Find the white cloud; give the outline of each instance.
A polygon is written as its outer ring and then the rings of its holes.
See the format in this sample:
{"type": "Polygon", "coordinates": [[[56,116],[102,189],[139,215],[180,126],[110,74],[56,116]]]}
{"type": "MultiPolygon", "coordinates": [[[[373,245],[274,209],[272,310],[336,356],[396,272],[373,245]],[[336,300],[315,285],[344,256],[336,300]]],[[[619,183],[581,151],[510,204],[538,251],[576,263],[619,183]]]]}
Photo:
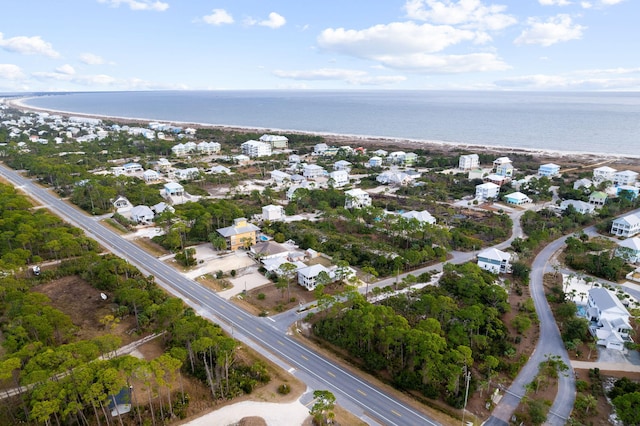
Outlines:
{"type": "Polygon", "coordinates": [[[600,69],[582,70],[576,71],[562,75],[552,75],[538,74],[522,76],[500,80],[495,82],[495,86],[522,89],[556,90],[640,90],[640,68],[612,68],[610,69],[600,69]]]}
{"type": "Polygon", "coordinates": [[[449,0],[440,1],[434,0],[407,0],[404,7],[410,19],[426,21],[437,24],[458,25],[465,28],[469,28],[495,31],[503,29],[516,23],[517,21],[513,16],[503,13],[507,7],[503,5],[492,5],[486,6],[479,0],[461,0],[457,2],[449,0]]]}
{"type": "Polygon", "coordinates": [[[104,59],[101,56],[90,53],[82,53],[80,56],[81,63],[82,62],[89,65],[100,65],[105,63],[104,59]]]}
{"type": "Polygon", "coordinates": [[[226,10],[222,9],[213,9],[211,14],[202,17],[202,20],[206,23],[211,25],[215,25],[232,24],[234,21],[233,17],[226,10]]]}
{"type": "Polygon", "coordinates": [[[397,83],[407,79],[403,76],[370,76],[366,71],[333,68],[324,68],[315,70],[301,70],[289,71],[277,70],[272,73],[279,77],[288,79],[309,81],[332,80],[343,81],[355,85],[383,85],[397,83]]]}
{"type": "Polygon", "coordinates": [[[74,68],[70,65],[69,64],[65,64],[61,66],[57,68],[56,67],[56,72],[63,74],[70,75],[74,75],[76,72],[74,68]]]}
{"type": "Polygon", "coordinates": [[[7,51],[28,55],[44,55],[52,58],[56,58],[60,56],[58,52],[54,50],[51,44],[45,41],[39,36],[28,37],[24,36],[20,36],[4,39],[2,33],[0,33],[0,47],[7,51]]]}
{"type": "Polygon", "coordinates": [[[119,7],[121,4],[128,5],[131,10],[142,10],[161,11],[165,11],[169,8],[169,4],[164,2],[159,1],[143,0],[98,0],[99,3],[105,3],[112,7],[119,7]]]}
{"type": "Polygon", "coordinates": [[[538,0],[539,3],[544,6],[565,6],[570,5],[573,3],[567,0],[538,0]]]}
{"type": "Polygon", "coordinates": [[[73,80],[73,82],[79,84],[87,86],[99,86],[112,85],[117,82],[115,78],[105,74],[100,74],[96,75],[87,75],[79,76],[73,80]]]}
{"type": "Polygon", "coordinates": [[[586,27],[573,23],[571,17],[565,14],[560,14],[554,17],[550,17],[546,22],[542,22],[535,18],[529,18],[527,22],[530,28],[524,30],[514,42],[517,44],[538,44],[547,47],[560,42],[564,42],[572,40],[580,39],[586,27]]]}
{"type": "Polygon", "coordinates": [[[19,66],[12,64],[0,64],[0,80],[19,80],[24,78],[24,74],[19,66]]]}
{"type": "Polygon", "coordinates": [[[446,48],[464,41],[473,41],[477,34],[467,30],[461,30],[448,26],[435,26],[428,24],[419,25],[412,22],[396,22],[394,23],[377,25],[363,30],[347,30],[343,28],[334,29],[330,28],[322,31],[317,40],[320,47],[326,50],[347,54],[363,58],[371,58],[378,55],[389,54],[401,55],[422,52],[427,52],[431,53],[441,51],[446,48]]]}
{"type": "Polygon", "coordinates": [[[257,25],[264,26],[274,29],[280,28],[286,24],[286,19],[282,16],[275,12],[271,12],[269,15],[267,20],[260,21],[257,25]]]}
{"type": "Polygon", "coordinates": [[[402,56],[395,56],[391,55],[378,57],[378,61],[390,68],[400,69],[423,73],[461,73],[476,72],[499,71],[510,69],[510,66],[504,62],[493,53],[475,53],[463,55],[439,55],[417,54],[402,56]]]}

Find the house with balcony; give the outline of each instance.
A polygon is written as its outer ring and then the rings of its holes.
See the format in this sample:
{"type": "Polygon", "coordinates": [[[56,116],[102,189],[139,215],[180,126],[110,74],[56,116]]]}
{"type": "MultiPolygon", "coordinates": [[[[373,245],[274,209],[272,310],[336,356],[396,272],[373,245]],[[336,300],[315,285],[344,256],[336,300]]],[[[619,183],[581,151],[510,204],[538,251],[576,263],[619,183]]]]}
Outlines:
{"type": "Polygon", "coordinates": [[[308,179],[313,179],[324,176],[325,172],[324,168],[318,165],[314,164],[304,164],[303,167],[303,176],[308,179]]]}
{"type": "Polygon", "coordinates": [[[633,343],[630,334],[632,328],[629,321],[630,315],[628,311],[621,301],[613,292],[601,287],[589,289],[586,313],[586,317],[590,324],[589,328],[591,333],[596,337],[596,343],[609,349],[624,350],[625,342],[633,343]]]}
{"type": "Polygon", "coordinates": [[[288,149],[288,138],[284,136],[279,135],[263,134],[259,139],[260,142],[268,143],[274,149],[288,149]]]}
{"type": "Polygon", "coordinates": [[[321,143],[314,145],[313,155],[323,155],[329,148],[329,146],[325,143],[321,143]]]}
{"type": "Polygon", "coordinates": [[[629,238],[634,236],[640,232],[640,214],[630,214],[625,216],[617,218],[612,221],[611,234],[621,237],[629,238]]]}
{"type": "Polygon", "coordinates": [[[246,218],[235,218],[232,226],[217,229],[217,232],[223,237],[224,237],[227,243],[227,249],[234,251],[240,248],[248,248],[256,244],[257,232],[261,229],[256,226],[248,222],[246,218]]]}
{"type": "Polygon", "coordinates": [[[627,170],[617,172],[613,174],[613,184],[616,186],[635,186],[638,174],[638,173],[633,171],[627,170]]]}
{"type": "Polygon", "coordinates": [[[559,208],[563,211],[567,210],[571,206],[577,213],[584,214],[593,214],[595,211],[595,206],[587,202],[579,200],[573,200],[565,200],[561,202],[559,208]]]}
{"type": "Polygon", "coordinates": [[[500,186],[491,182],[487,182],[476,186],[475,198],[480,201],[485,201],[489,199],[497,199],[500,191],[500,186]]]}
{"type": "Polygon", "coordinates": [[[556,176],[560,174],[560,166],[556,164],[552,163],[548,163],[539,166],[538,173],[541,176],[552,177],[556,176]]]}
{"type": "Polygon", "coordinates": [[[371,206],[372,202],[370,195],[366,192],[358,188],[356,188],[345,192],[345,208],[349,209],[352,208],[361,208],[371,206]]]}
{"type": "Polygon", "coordinates": [[[262,207],[262,216],[263,220],[274,221],[279,221],[284,220],[285,216],[284,208],[279,205],[268,205],[262,207]]]}
{"type": "Polygon", "coordinates": [[[134,207],[130,211],[130,216],[131,220],[139,224],[148,224],[152,223],[155,215],[153,211],[147,206],[143,205],[139,205],[134,207]]]}
{"type": "Polygon", "coordinates": [[[148,183],[153,182],[160,180],[160,175],[157,171],[149,169],[143,172],[143,180],[148,183]]]}
{"type": "Polygon", "coordinates": [[[480,164],[479,162],[479,158],[478,154],[470,154],[466,155],[460,155],[458,169],[465,171],[469,171],[470,170],[479,168],[480,164]]]}
{"type": "Polygon", "coordinates": [[[272,146],[268,143],[252,140],[250,140],[241,144],[242,153],[247,156],[251,158],[256,158],[270,156],[272,155],[272,146]]]}
{"type": "Polygon", "coordinates": [[[510,273],[512,269],[511,260],[511,254],[494,248],[489,248],[477,254],[477,263],[480,268],[497,274],[502,273],[510,273]]]}
{"type": "Polygon", "coordinates": [[[164,196],[173,197],[181,197],[185,195],[184,187],[180,184],[176,182],[168,182],[164,184],[164,187],[162,191],[164,196]]]}
{"type": "Polygon", "coordinates": [[[352,163],[348,161],[344,160],[339,160],[334,163],[333,168],[336,171],[345,171],[349,172],[350,171],[352,167],[352,163]]]}
{"type": "Polygon", "coordinates": [[[589,203],[593,205],[597,208],[604,206],[607,202],[608,196],[605,192],[600,191],[596,191],[596,192],[591,193],[589,197],[589,203]]]}
{"type": "Polygon", "coordinates": [[[349,176],[348,171],[344,170],[337,170],[329,173],[329,185],[335,188],[340,188],[345,186],[349,184],[349,176]]]}
{"type": "Polygon", "coordinates": [[[371,157],[368,162],[368,167],[372,168],[377,167],[381,167],[383,163],[383,162],[382,158],[378,156],[373,156],[375,157],[371,157]]]}
{"type": "Polygon", "coordinates": [[[618,171],[615,169],[607,166],[604,166],[593,169],[593,181],[597,183],[602,183],[600,182],[608,181],[613,182],[614,174],[618,171]]]}
{"type": "Polygon", "coordinates": [[[320,264],[317,264],[309,266],[297,270],[298,284],[306,288],[307,290],[312,291],[316,288],[317,284],[317,278],[320,273],[323,272],[327,273],[331,279],[335,279],[335,276],[333,272],[320,264]]]}
{"type": "Polygon", "coordinates": [[[220,152],[221,150],[221,144],[217,142],[204,142],[204,141],[197,144],[197,151],[203,154],[215,154],[220,152]]]}

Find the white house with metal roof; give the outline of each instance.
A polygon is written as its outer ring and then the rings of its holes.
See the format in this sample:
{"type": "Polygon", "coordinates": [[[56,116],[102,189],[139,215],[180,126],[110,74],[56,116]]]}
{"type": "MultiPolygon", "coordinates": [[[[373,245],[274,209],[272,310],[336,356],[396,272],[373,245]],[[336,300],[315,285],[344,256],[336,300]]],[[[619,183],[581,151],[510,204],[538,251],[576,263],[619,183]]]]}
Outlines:
{"type": "Polygon", "coordinates": [[[630,314],[617,296],[612,292],[604,288],[598,287],[589,290],[586,317],[591,322],[590,329],[591,333],[596,337],[597,344],[605,347],[611,349],[623,350],[626,342],[633,342],[629,334],[632,328],[629,322],[630,314]]]}
{"type": "Polygon", "coordinates": [[[611,229],[611,233],[617,236],[626,237],[632,237],[640,232],[640,216],[637,214],[630,214],[613,220],[611,229]]]}
{"type": "Polygon", "coordinates": [[[495,248],[489,248],[478,253],[477,258],[477,263],[480,268],[495,273],[510,273],[512,268],[510,261],[512,257],[510,253],[504,252],[495,248]]]}

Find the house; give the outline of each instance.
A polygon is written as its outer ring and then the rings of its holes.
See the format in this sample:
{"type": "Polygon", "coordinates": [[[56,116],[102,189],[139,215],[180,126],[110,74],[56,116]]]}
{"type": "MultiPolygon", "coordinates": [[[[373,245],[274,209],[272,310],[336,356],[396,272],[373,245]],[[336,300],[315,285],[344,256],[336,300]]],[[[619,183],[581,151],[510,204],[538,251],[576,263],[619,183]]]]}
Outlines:
{"type": "Polygon", "coordinates": [[[548,163],[539,166],[538,173],[541,176],[552,177],[556,176],[560,174],[560,166],[556,164],[552,163],[548,163]]]}
{"type": "Polygon", "coordinates": [[[268,143],[252,140],[250,140],[241,144],[242,153],[247,156],[251,158],[255,158],[268,156],[272,155],[272,146],[268,143]]]}
{"type": "Polygon", "coordinates": [[[323,143],[321,143],[314,145],[313,155],[323,155],[329,148],[327,144],[323,143]]]}
{"type": "Polygon", "coordinates": [[[140,224],[148,224],[152,222],[155,215],[153,211],[147,206],[143,205],[139,205],[132,208],[130,214],[131,220],[136,222],[140,224]]]}
{"type": "Polygon", "coordinates": [[[583,201],[577,200],[563,200],[560,205],[560,210],[565,211],[569,206],[573,207],[575,211],[581,214],[593,214],[595,210],[595,206],[589,203],[583,201]]]}
{"type": "Polygon", "coordinates": [[[348,171],[344,170],[332,171],[334,172],[329,173],[329,184],[334,188],[340,188],[345,186],[349,184],[349,176],[348,171]]]}
{"type": "Polygon", "coordinates": [[[406,153],[402,151],[396,151],[388,154],[387,158],[387,162],[393,164],[398,164],[403,162],[406,155],[406,153]]]}
{"type": "Polygon", "coordinates": [[[640,259],[640,238],[636,237],[626,239],[618,243],[618,246],[615,251],[615,255],[622,258],[628,262],[633,263],[637,263],[640,259]]]}
{"type": "Polygon", "coordinates": [[[176,156],[183,156],[189,154],[185,145],[181,143],[180,143],[176,145],[174,145],[171,149],[172,153],[176,156]]]}
{"type": "Polygon", "coordinates": [[[513,163],[507,162],[509,163],[503,163],[496,166],[494,175],[502,176],[508,178],[512,178],[514,174],[514,170],[515,170],[512,164],[513,163]]]}
{"type": "Polygon", "coordinates": [[[334,274],[327,268],[320,264],[315,264],[307,267],[298,269],[297,273],[298,279],[298,284],[304,287],[308,290],[311,291],[315,289],[317,284],[317,278],[320,273],[323,272],[327,273],[331,279],[334,279],[334,274]]]}
{"type": "Polygon", "coordinates": [[[271,179],[276,185],[280,185],[291,181],[291,175],[282,171],[278,170],[274,170],[270,172],[271,178],[271,179]]]}
{"type": "Polygon", "coordinates": [[[324,168],[315,164],[304,164],[303,167],[303,176],[308,179],[318,178],[323,176],[325,172],[324,168]]]}
{"type": "Polygon", "coordinates": [[[622,185],[616,187],[616,192],[617,196],[622,197],[624,197],[630,200],[633,200],[638,197],[640,190],[638,187],[629,185],[622,185]]]}
{"type": "Polygon", "coordinates": [[[635,185],[637,179],[638,173],[630,170],[623,171],[617,172],[613,174],[613,184],[616,186],[624,186],[626,185],[631,186],[635,185]]]}
{"type": "Polygon", "coordinates": [[[242,154],[240,154],[233,157],[232,158],[234,162],[241,165],[246,164],[248,164],[250,160],[250,157],[246,155],[242,154]]]}
{"type": "Polygon", "coordinates": [[[467,155],[461,155],[459,159],[459,163],[458,168],[461,170],[466,171],[474,169],[479,168],[480,163],[479,162],[479,158],[478,154],[469,154],[467,155]]]}
{"type": "Polygon", "coordinates": [[[288,162],[290,166],[296,165],[300,163],[301,161],[301,156],[297,154],[292,154],[288,156],[288,162]]]}
{"type": "Polygon", "coordinates": [[[403,164],[406,166],[411,166],[415,164],[418,158],[418,155],[412,152],[408,152],[410,153],[406,153],[402,160],[403,164]]]}
{"type": "Polygon", "coordinates": [[[593,181],[597,183],[608,181],[613,182],[614,173],[618,171],[615,169],[607,166],[603,166],[593,169],[593,181]]]}
{"type": "Polygon", "coordinates": [[[163,189],[165,195],[168,196],[177,196],[179,197],[184,196],[185,192],[184,191],[184,187],[178,183],[176,182],[166,182],[163,189]]]}
{"type": "Polygon", "coordinates": [[[373,156],[375,157],[371,157],[368,162],[368,167],[372,168],[375,167],[381,167],[383,162],[382,158],[378,156],[373,156]]]}
{"type": "Polygon", "coordinates": [[[156,214],[154,215],[158,215],[166,211],[173,213],[175,212],[175,209],[170,205],[164,202],[160,202],[156,204],[152,206],[151,205],[151,210],[156,214]]]}
{"type": "Polygon", "coordinates": [[[174,178],[178,180],[189,180],[197,178],[200,174],[200,170],[198,168],[192,167],[193,168],[181,169],[175,169],[173,172],[174,178]]]}
{"type": "Polygon", "coordinates": [[[232,173],[231,170],[231,169],[221,165],[215,165],[217,166],[212,166],[209,170],[210,173],[215,174],[221,174],[223,173],[228,175],[232,173]]]}
{"type": "Polygon", "coordinates": [[[197,151],[203,154],[212,154],[219,153],[221,150],[221,144],[217,142],[200,142],[197,146],[197,151]]]}
{"type": "Polygon", "coordinates": [[[258,242],[250,248],[250,251],[254,257],[262,262],[268,259],[282,258],[285,261],[281,263],[285,263],[288,262],[286,258],[289,252],[289,248],[281,244],[274,241],[266,241],[262,242],[258,242]]]}
{"type": "Polygon", "coordinates": [[[405,212],[400,215],[403,218],[409,220],[414,219],[421,223],[427,223],[433,225],[436,223],[436,220],[427,210],[419,211],[412,210],[412,211],[405,212]]]}
{"type": "Polygon", "coordinates": [[[484,177],[485,182],[490,182],[495,184],[501,186],[509,182],[510,180],[510,176],[497,174],[498,173],[494,173],[492,174],[487,175],[489,176],[484,177]]]}
{"type": "Polygon", "coordinates": [[[286,215],[285,215],[283,207],[278,205],[268,205],[262,207],[262,217],[264,220],[275,221],[280,221],[284,219],[286,215]]]}
{"type": "Polygon", "coordinates": [[[574,182],[573,187],[574,190],[579,190],[577,189],[583,188],[588,189],[592,187],[593,183],[590,179],[583,178],[574,182]]]}
{"type": "Polygon", "coordinates": [[[217,232],[224,237],[227,243],[227,249],[232,250],[236,250],[241,247],[249,247],[256,244],[256,235],[260,228],[248,222],[246,218],[235,218],[232,226],[217,229],[217,232]]]}
{"type": "Polygon", "coordinates": [[[117,212],[129,211],[133,206],[130,202],[126,197],[120,196],[113,203],[113,205],[117,212]]]}
{"type": "Polygon", "coordinates": [[[597,208],[605,205],[607,200],[608,196],[605,192],[597,191],[592,193],[589,197],[589,203],[593,205],[597,208]]]}
{"type": "Polygon", "coordinates": [[[521,205],[526,203],[530,203],[533,201],[527,195],[522,193],[523,192],[515,192],[504,196],[504,201],[508,204],[517,205],[521,205]]]}
{"type": "Polygon", "coordinates": [[[352,165],[353,164],[348,161],[344,160],[340,160],[336,162],[335,162],[333,166],[334,170],[337,171],[345,171],[349,172],[351,169],[352,165]]]}
{"type": "Polygon", "coordinates": [[[411,176],[407,173],[395,170],[385,170],[376,177],[376,181],[382,184],[386,184],[400,186],[408,185],[412,180],[411,176]]]}
{"type": "Polygon", "coordinates": [[[497,167],[501,165],[512,164],[512,161],[507,157],[500,157],[493,161],[493,168],[494,170],[498,168],[497,167]]]}
{"type": "Polygon", "coordinates": [[[260,142],[264,142],[269,144],[274,149],[288,149],[288,138],[280,135],[276,135],[264,134],[259,139],[260,142]]]}
{"type": "Polygon", "coordinates": [[[170,162],[165,158],[159,158],[158,160],[153,163],[155,169],[160,171],[164,171],[168,170],[171,166],[171,162],[170,162]]]}
{"type": "Polygon", "coordinates": [[[627,238],[632,237],[640,232],[640,214],[630,214],[613,220],[611,230],[610,232],[616,236],[627,237],[627,238]]]}
{"type": "Polygon", "coordinates": [[[380,157],[386,157],[388,155],[388,151],[381,149],[379,149],[373,152],[373,154],[380,157]]]}
{"type": "Polygon", "coordinates": [[[125,173],[129,174],[143,171],[143,167],[138,163],[127,163],[122,166],[124,169],[125,173]]]}
{"type": "Polygon", "coordinates": [[[512,268],[510,263],[511,259],[511,254],[494,248],[489,248],[477,254],[477,263],[480,268],[495,273],[510,273],[512,268]]]}
{"type": "Polygon", "coordinates": [[[475,195],[476,199],[483,201],[490,199],[497,199],[500,190],[500,186],[495,184],[491,182],[487,182],[476,186],[476,193],[475,195]]]}
{"type": "Polygon", "coordinates": [[[370,195],[366,192],[358,188],[356,188],[345,192],[345,208],[360,208],[364,207],[371,206],[372,202],[370,195]]]}
{"type": "Polygon", "coordinates": [[[623,350],[626,342],[633,342],[629,334],[632,328],[629,322],[630,314],[617,296],[612,292],[604,288],[598,287],[589,290],[586,314],[587,319],[591,324],[589,328],[591,332],[596,338],[596,343],[609,349],[623,350]]]}
{"type": "Polygon", "coordinates": [[[159,180],[160,179],[160,175],[157,171],[149,169],[143,172],[143,178],[145,182],[154,182],[159,180]]]}

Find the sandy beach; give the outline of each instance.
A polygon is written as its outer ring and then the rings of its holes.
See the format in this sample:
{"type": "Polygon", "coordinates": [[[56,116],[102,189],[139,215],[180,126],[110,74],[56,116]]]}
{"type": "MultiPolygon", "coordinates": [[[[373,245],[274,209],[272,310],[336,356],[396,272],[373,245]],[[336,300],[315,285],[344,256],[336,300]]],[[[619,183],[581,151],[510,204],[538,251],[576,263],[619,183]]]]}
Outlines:
{"type": "Polygon", "coordinates": [[[138,123],[145,125],[152,121],[158,121],[172,125],[184,127],[219,129],[225,131],[244,133],[282,133],[321,136],[330,144],[357,146],[363,146],[373,148],[388,148],[392,147],[402,150],[424,149],[432,152],[445,154],[454,152],[478,152],[493,153],[497,155],[518,154],[534,156],[542,161],[554,161],[562,164],[587,164],[605,161],[622,165],[637,166],[640,155],[568,151],[543,149],[517,148],[507,146],[485,145],[479,145],[432,140],[421,140],[361,135],[309,132],[294,130],[259,127],[243,127],[203,123],[179,121],[156,120],[150,118],[113,116],[79,113],[68,111],[48,109],[29,106],[26,102],[33,97],[4,99],[6,104],[23,111],[45,112],[67,116],[94,118],[112,121],[118,123],[138,123]]]}

